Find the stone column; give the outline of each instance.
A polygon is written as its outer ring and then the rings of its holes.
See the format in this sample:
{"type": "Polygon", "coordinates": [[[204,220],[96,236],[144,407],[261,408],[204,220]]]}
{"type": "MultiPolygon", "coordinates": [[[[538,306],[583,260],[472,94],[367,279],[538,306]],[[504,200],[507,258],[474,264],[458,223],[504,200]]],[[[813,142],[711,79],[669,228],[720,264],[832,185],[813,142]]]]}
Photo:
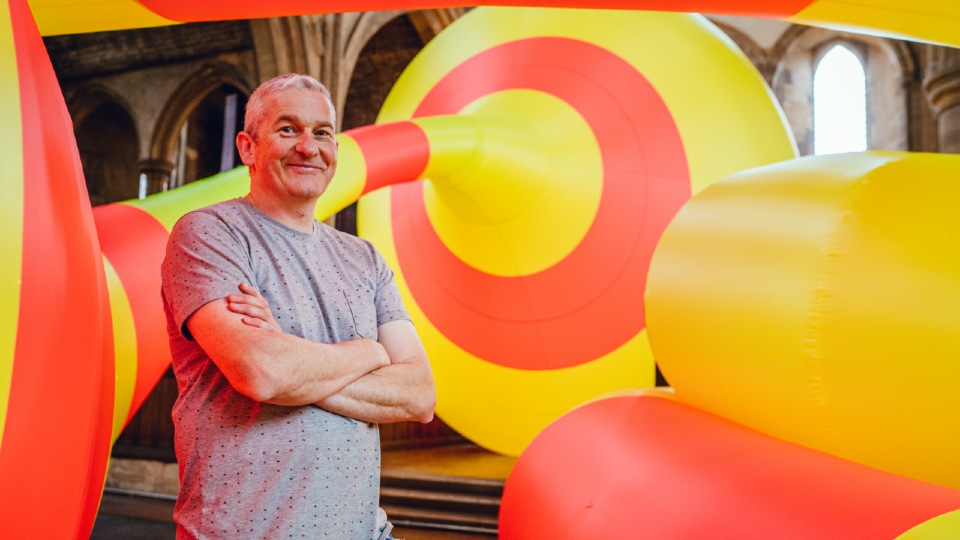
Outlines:
{"type": "Polygon", "coordinates": [[[930,104],[937,119],[938,129],[939,149],[940,153],[960,153],[960,50],[932,46],[929,51],[923,86],[930,104]]]}
{"type": "Polygon", "coordinates": [[[139,171],[142,179],[145,178],[146,184],[145,195],[164,192],[170,188],[170,181],[172,172],[174,168],[174,164],[164,159],[151,158],[141,160],[138,164],[139,171]]]}

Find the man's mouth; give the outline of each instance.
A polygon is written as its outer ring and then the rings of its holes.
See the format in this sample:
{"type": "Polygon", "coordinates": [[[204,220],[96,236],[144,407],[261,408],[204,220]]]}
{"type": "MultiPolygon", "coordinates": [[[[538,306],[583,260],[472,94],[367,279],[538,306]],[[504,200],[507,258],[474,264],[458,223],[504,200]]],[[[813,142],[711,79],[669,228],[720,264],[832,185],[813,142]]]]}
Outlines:
{"type": "Polygon", "coordinates": [[[326,169],[324,166],[318,165],[299,163],[288,163],[288,167],[292,168],[314,170],[322,171],[326,169]]]}

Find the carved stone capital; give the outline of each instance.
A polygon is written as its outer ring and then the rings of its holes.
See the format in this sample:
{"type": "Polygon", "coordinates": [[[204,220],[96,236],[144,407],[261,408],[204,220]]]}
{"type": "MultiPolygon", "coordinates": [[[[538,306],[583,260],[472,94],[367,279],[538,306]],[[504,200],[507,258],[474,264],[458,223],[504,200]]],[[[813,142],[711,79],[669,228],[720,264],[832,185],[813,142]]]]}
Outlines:
{"type": "Polygon", "coordinates": [[[939,48],[926,69],[923,83],[923,87],[929,102],[937,115],[960,104],[960,56],[939,48]]]}
{"type": "Polygon", "coordinates": [[[147,194],[166,192],[170,187],[170,181],[172,172],[174,169],[174,164],[164,159],[150,158],[138,161],[138,167],[140,174],[145,175],[147,182],[147,194]]]}

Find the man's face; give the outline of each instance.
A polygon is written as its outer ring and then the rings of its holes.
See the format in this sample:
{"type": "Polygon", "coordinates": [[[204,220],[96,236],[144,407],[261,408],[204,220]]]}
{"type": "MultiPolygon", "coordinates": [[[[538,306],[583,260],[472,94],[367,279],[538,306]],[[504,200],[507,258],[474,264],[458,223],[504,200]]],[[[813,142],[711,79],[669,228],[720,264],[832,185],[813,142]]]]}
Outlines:
{"type": "Polygon", "coordinates": [[[326,189],[335,173],[338,147],[333,124],[333,113],[328,102],[320,92],[298,88],[289,88],[276,93],[265,100],[265,109],[255,141],[246,133],[238,134],[237,143],[243,163],[251,169],[251,190],[265,191],[272,198],[279,200],[316,200],[326,189]]]}

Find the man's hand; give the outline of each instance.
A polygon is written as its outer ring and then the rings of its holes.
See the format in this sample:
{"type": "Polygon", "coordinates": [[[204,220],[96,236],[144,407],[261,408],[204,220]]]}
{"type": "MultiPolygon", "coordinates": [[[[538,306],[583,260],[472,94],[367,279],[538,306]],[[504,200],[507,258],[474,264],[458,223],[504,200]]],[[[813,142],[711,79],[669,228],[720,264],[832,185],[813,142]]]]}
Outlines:
{"type": "Polygon", "coordinates": [[[245,316],[241,319],[244,324],[269,331],[282,333],[282,329],[274,319],[269,304],[257,289],[242,282],[238,287],[241,292],[227,296],[227,306],[230,311],[245,316]]]}
{"type": "Polygon", "coordinates": [[[391,359],[382,345],[373,340],[361,339],[332,344],[313,342],[284,332],[273,318],[269,305],[256,289],[246,284],[241,284],[240,292],[202,305],[186,322],[190,332],[238,392],[258,401],[291,406],[313,404],[340,391],[347,385],[377,369],[391,365],[391,359]]]}
{"type": "MultiPolygon", "coordinates": [[[[413,326],[409,321],[397,320],[378,326],[379,341],[364,338],[338,343],[337,347],[353,349],[363,357],[380,359],[381,367],[370,371],[338,391],[316,402],[318,406],[341,415],[373,423],[408,421],[429,422],[433,417],[436,395],[432,374],[425,352],[413,326]]],[[[273,318],[269,304],[256,288],[246,284],[239,284],[240,293],[229,295],[226,299],[228,310],[242,316],[241,321],[248,326],[282,334],[282,330],[273,318]]]]}
{"type": "Polygon", "coordinates": [[[429,361],[412,323],[407,320],[395,320],[378,326],[378,344],[382,346],[390,360],[390,365],[372,371],[348,385],[340,391],[316,403],[321,407],[332,412],[371,423],[384,423],[408,421],[428,422],[432,420],[436,403],[436,392],[429,361]]]}

